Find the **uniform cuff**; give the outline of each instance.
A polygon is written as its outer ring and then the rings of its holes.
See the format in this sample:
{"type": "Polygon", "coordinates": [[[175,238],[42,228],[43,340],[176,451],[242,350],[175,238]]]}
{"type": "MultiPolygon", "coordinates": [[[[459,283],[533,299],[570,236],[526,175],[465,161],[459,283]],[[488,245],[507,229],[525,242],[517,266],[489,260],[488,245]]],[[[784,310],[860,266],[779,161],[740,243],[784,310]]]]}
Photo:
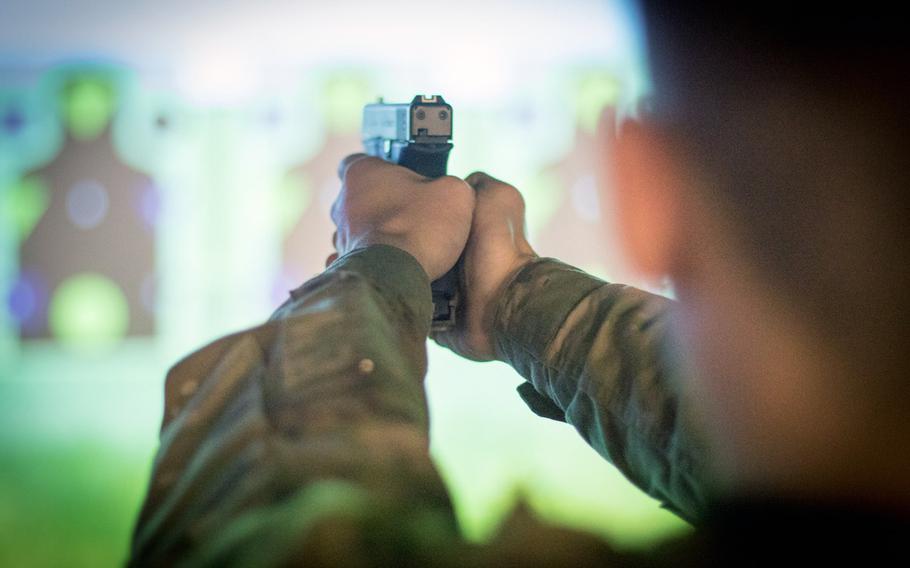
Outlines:
{"type": "Polygon", "coordinates": [[[494,322],[493,337],[497,358],[512,365],[520,374],[527,377],[534,363],[545,360],[545,352],[573,308],[591,292],[605,283],[573,267],[549,258],[536,259],[520,270],[507,287],[499,304],[494,322]]]}
{"type": "Polygon", "coordinates": [[[360,275],[377,288],[386,299],[400,303],[410,310],[417,320],[429,324],[433,313],[432,297],[429,277],[416,259],[410,254],[399,248],[388,245],[371,245],[353,251],[339,258],[326,270],[323,274],[346,272],[360,275]]]}

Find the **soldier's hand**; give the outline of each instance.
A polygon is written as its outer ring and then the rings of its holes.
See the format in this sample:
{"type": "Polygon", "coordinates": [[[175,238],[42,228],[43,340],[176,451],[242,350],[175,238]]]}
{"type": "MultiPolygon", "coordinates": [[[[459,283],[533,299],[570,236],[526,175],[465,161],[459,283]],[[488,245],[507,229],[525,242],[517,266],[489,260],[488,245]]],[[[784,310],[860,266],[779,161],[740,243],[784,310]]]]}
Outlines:
{"type": "Polygon", "coordinates": [[[332,217],[337,229],[334,239],[336,254],[329,257],[328,262],[355,249],[375,244],[394,245],[414,256],[432,280],[439,278],[454,266],[465,246],[469,234],[474,206],[474,191],[465,181],[449,176],[436,179],[428,179],[406,168],[363,154],[355,154],[344,159],[339,167],[342,189],[332,207],[332,217]]]}
{"type": "Polygon", "coordinates": [[[471,229],[464,255],[462,300],[455,330],[434,334],[433,339],[463,356],[475,360],[493,360],[495,356],[492,334],[493,321],[501,295],[515,274],[537,256],[525,237],[525,210],[523,198],[515,187],[478,172],[465,179],[476,191],[476,201],[471,229]]]}

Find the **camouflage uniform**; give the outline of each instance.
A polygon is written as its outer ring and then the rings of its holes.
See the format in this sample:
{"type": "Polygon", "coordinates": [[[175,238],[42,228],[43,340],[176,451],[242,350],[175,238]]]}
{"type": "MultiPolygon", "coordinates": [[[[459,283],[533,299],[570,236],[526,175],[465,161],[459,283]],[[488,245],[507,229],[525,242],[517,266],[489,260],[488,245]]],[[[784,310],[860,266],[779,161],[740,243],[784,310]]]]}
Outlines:
{"type": "MultiPolygon", "coordinates": [[[[422,380],[426,371],[426,343],[432,306],[428,278],[413,257],[393,247],[373,246],[350,253],[296,291],[265,325],[218,340],[177,364],[167,377],[165,417],[149,492],[137,524],[131,559],[133,565],[475,566],[648,565],[665,561],[676,566],[705,560],[697,545],[673,545],[645,556],[617,553],[595,537],[542,525],[518,509],[489,545],[468,544],[460,537],[447,492],[428,455],[428,411],[422,380]]],[[[569,422],[598,451],[643,489],[689,520],[704,516],[704,498],[699,487],[701,449],[666,370],[672,361],[665,353],[669,301],[625,286],[607,284],[556,261],[541,259],[524,268],[509,286],[495,319],[497,352],[529,380],[520,393],[535,412],[569,422]]]]}

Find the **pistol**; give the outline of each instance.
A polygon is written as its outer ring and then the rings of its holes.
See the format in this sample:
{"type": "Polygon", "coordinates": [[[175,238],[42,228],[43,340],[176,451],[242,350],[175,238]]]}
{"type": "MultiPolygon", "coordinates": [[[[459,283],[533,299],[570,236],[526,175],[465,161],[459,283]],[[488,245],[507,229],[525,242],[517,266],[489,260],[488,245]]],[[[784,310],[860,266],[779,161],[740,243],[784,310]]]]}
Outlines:
{"type": "MultiPolygon", "coordinates": [[[[391,104],[381,101],[364,106],[362,129],[362,137],[365,153],[398,164],[426,177],[434,178],[446,175],[448,158],[452,147],[452,107],[440,96],[418,96],[409,103],[391,104]]],[[[458,285],[461,260],[455,267],[431,285],[434,308],[431,330],[435,332],[450,330],[455,324],[459,298],[458,285]]]]}

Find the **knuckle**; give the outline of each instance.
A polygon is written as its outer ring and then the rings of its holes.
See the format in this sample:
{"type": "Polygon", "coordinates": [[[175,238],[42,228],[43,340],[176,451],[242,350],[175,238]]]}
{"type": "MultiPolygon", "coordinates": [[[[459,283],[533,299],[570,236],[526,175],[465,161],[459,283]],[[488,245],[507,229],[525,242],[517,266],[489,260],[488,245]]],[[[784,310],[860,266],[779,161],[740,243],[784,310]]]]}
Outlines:
{"type": "Polygon", "coordinates": [[[519,205],[524,206],[524,198],[521,192],[515,187],[511,185],[506,184],[502,184],[498,187],[498,191],[507,199],[519,205]]]}
{"type": "Polygon", "coordinates": [[[382,162],[378,158],[367,156],[362,156],[352,161],[346,168],[344,177],[344,181],[346,185],[352,184],[357,185],[364,181],[364,179],[375,167],[377,161],[382,162]]]}
{"type": "Polygon", "coordinates": [[[503,183],[495,187],[491,192],[491,197],[497,202],[510,209],[521,211],[525,211],[525,201],[523,195],[516,187],[503,183]]]}
{"type": "Polygon", "coordinates": [[[475,171],[466,177],[465,181],[475,188],[480,189],[488,185],[493,181],[496,180],[484,172],[480,171],[475,171]]]}
{"type": "Polygon", "coordinates": [[[460,202],[473,204],[474,198],[474,190],[467,182],[455,176],[448,175],[437,179],[434,183],[438,184],[441,189],[452,196],[460,202]]]}
{"type": "Polygon", "coordinates": [[[518,191],[515,187],[498,179],[493,177],[486,173],[478,171],[471,174],[466,179],[473,187],[479,191],[503,191],[503,188],[518,191]]]}
{"type": "Polygon", "coordinates": [[[436,179],[437,183],[446,187],[455,189],[456,191],[462,187],[469,187],[466,182],[455,176],[450,175],[446,175],[436,179]]]}
{"type": "Polygon", "coordinates": [[[345,171],[344,180],[344,184],[349,187],[358,185],[362,178],[363,166],[363,160],[361,159],[350,164],[345,171]]]}

